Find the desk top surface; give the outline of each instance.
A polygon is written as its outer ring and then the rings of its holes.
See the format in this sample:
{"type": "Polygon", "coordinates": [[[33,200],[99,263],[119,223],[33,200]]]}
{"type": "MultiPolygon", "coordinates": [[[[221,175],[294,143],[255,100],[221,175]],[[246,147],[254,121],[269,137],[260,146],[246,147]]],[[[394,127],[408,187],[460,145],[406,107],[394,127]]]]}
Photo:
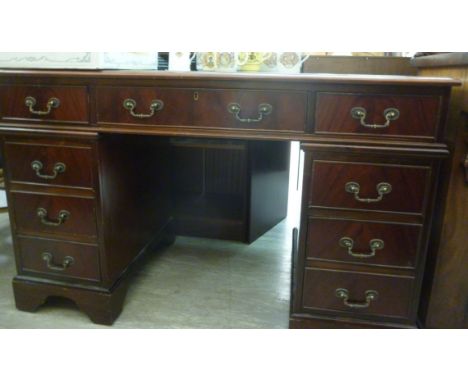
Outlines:
{"type": "Polygon", "coordinates": [[[273,81],[323,83],[378,85],[407,85],[422,86],[426,85],[437,86],[457,86],[461,84],[459,80],[450,78],[409,76],[383,75],[334,74],[322,73],[283,74],[273,73],[231,73],[197,72],[150,71],[128,70],[35,70],[0,69],[0,77],[13,77],[17,76],[26,77],[80,78],[85,79],[95,79],[99,78],[108,79],[170,80],[231,81],[273,81]]]}

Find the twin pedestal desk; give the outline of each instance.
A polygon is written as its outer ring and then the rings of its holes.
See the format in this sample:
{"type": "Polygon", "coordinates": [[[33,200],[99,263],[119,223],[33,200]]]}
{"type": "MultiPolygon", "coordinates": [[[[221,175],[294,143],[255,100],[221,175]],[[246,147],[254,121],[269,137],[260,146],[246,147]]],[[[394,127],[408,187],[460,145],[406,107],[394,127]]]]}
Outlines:
{"type": "Polygon", "coordinates": [[[52,295],[70,299],[96,323],[111,324],[121,312],[128,284],[125,279],[138,259],[158,242],[170,244],[176,233],[252,242],[286,215],[289,141],[300,141],[305,155],[300,225],[293,232],[290,328],[418,327],[418,308],[431,281],[431,265],[436,255],[445,198],[452,132],[446,121],[450,91],[459,82],[449,79],[395,76],[232,74],[110,71],[0,71],[0,131],[12,232],[18,273],[12,280],[17,309],[33,312],[52,295]]]}

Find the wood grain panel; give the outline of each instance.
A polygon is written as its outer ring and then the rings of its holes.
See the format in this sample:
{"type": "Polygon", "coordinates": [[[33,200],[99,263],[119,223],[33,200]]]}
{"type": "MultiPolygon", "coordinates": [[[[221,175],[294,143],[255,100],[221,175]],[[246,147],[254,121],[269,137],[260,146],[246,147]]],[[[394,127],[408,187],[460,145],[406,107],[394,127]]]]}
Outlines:
{"type": "Polygon", "coordinates": [[[387,224],[383,223],[352,221],[344,220],[309,218],[306,253],[306,258],[311,260],[315,259],[339,262],[349,262],[370,265],[378,265],[395,267],[414,268],[416,264],[416,260],[420,239],[421,227],[416,225],[387,224]],[[344,237],[350,237],[354,242],[352,253],[367,254],[371,253],[369,242],[374,239],[381,239],[384,243],[384,248],[375,251],[376,256],[365,258],[354,257],[349,254],[347,248],[340,246],[340,239],[344,237]]]}
{"type": "Polygon", "coordinates": [[[438,118],[440,111],[440,97],[415,95],[410,96],[371,94],[359,94],[317,93],[315,132],[320,133],[347,135],[356,135],[398,137],[404,136],[428,139],[435,139],[437,134],[438,118]],[[400,114],[399,118],[391,122],[387,128],[380,128],[374,129],[362,126],[359,119],[354,119],[350,114],[353,107],[363,107],[367,113],[365,124],[385,124],[384,110],[388,108],[395,108],[399,110],[400,114]]]}
{"type": "Polygon", "coordinates": [[[97,87],[97,123],[137,124],[144,125],[181,125],[185,126],[193,124],[193,108],[194,110],[193,92],[189,89],[172,89],[153,87],[97,87]],[[123,102],[127,99],[132,99],[136,101],[136,107],[134,112],[140,114],[149,114],[151,110],[150,105],[153,100],[161,100],[164,104],[162,109],[155,112],[153,117],[147,118],[138,118],[131,115],[130,111],[123,107],[123,102]]]}
{"type": "Polygon", "coordinates": [[[61,186],[82,187],[89,188],[93,188],[92,155],[91,147],[50,146],[42,144],[25,144],[18,141],[13,142],[6,142],[4,147],[6,156],[8,160],[7,164],[11,182],[21,182],[61,186]],[[39,161],[43,164],[43,168],[40,172],[40,174],[49,176],[54,174],[54,166],[58,163],[63,163],[66,167],[64,173],[58,173],[55,179],[45,179],[38,176],[32,166],[32,161],[39,161]]]}
{"type": "Polygon", "coordinates": [[[44,85],[38,86],[6,86],[4,85],[0,87],[0,115],[3,120],[21,120],[34,121],[87,123],[89,119],[88,96],[86,86],[48,86],[44,85]],[[46,111],[47,102],[53,97],[57,98],[60,102],[59,107],[53,108],[48,115],[41,116],[30,113],[29,109],[25,104],[25,98],[29,96],[35,98],[37,102],[33,110],[46,111]]]}
{"type": "Polygon", "coordinates": [[[305,310],[319,310],[331,312],[347,312],[357,316],[376,316],[400,318],[409,318],[413,284],[413,278],[409,277],[387,276],[363,273],[334,271],[306,268],[304,276],[303,306],[305,310]],[[378,294],[378,298],[370,303],[369,308],[354,308],[348,307],[343,303],[343,299],[336,296],[336,291],[339,287],[349,290],[350,302],[365,302],[365,295],[367,290],[375,290],[378,294]]]}
{"type": "Polygon", "coordinates": [[[59,235],[96,237],[96,221],[94,203],[94,199],[87,199],[53,195],[45,195],[11,192],[11,201],[13,205],[14,217],[17,231],[23,233],[48,234],[59,235]],[[65,210],[69,212],[71,216],[58,226],[51,226],[43,224],[37,214],[37,208],[44,208],[47,212],[47,219],[57,221],[60,211],[65,210]]]}
{"type": "Polygon", "coordinates": [[[149,244],[160,237],[170,220],[172,211],[172,204],[170,184],[170,149],[168,140],[154,137],[112,135],[108,134],[102,137],[99,143],[99,161],[100,173],[105,175],[101,177],[101,238],[105,251],[102,268],[103,282],[107,286],[112,286],[115,282],[144,251],[149,244]]]}
{"type": "Polygon", "coordinates": [[[305,92],[287,92],[213,89],[182,89],[139,87],[97,87],[98,123],[107,123],[149,125],[164,125],[204,127],[223,127],[249,129],[297,131],[301,132],[305,130],[306,114],[306,101],[307,97],[305,92]],[[264,117],[261,122],[239,122],[234,115],[227,110],[230,103],[238,103],[241,107],[240,118],[249,118],[254,119],[259,117],[258,107],[262,103],[269,103],[273,108],[272,112],[264,117]],[[138,103],[134,113],[149,114],[151,101],[157,99],[164,103],[163,109],[156,112],[151,118],[138,118],[131,116],[130,112],[123,107],[123,101],[128,98],[134,99],[138,103]]]}
{"type": "Polygon", "coordinates": [[[93,245],[73,243],[45,239],[21,237],[17,239],[22,272],[38,273],[45,276],[51,276],[63,279],[77,279],[95,281],[100,281],[99,259],[97,247],[93,245]],[[62,265],[66,256],[73,258],[73,263],[63,271],[50,269],[47,265],[42,256],[45,253],[50,253],[53,257],[52,266],[62,265]]]}
{"type": "Polygon", "coordinates": [[[405,166],[382,164],[349,163],[318,161],[314,161],[310,183],[309,205],[322,207],[369,210],[411,213],[422,213],[429,184],[430,167],[405,166]],[[392,191],[384,195],[381,201],[370,203],[361,202],[356,200],[353,194],[345,191],[345,185],[349,182],[357,182],[360,186],[359,198],[378,198],[376,187],[379,183],[386,182],[392,185],[392,191]]]}
{"type": "Polygon", "coordinates": [[[285,92],[263,91],[229,90],[201,90],[196,105],[196,119],[195,124],[198,126],[214,126],[247,129],[278,130],[303,132],[305,130],[306,116],[306,103],[307,97],[305,92],[285,92]],[[260,104],[265,103],[271,105],[273,109],[269,115],[264,116],[260,122],[254,122],[250,123],[238,121],[234,115],[228,111],[228,105],[232,103],[237,103],[241,108],[239,115],[240,118],[249,118],[254,119],[259,117],[258,109],[260,104]]]}

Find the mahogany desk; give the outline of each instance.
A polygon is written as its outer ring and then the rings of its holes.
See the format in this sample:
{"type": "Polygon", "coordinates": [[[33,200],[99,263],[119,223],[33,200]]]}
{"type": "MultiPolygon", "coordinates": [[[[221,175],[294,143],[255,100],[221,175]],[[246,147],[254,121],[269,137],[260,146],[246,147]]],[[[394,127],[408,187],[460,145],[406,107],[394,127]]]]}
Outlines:
{"type": "MultiPolygon", "coordinates": [[[[126,275],[151,242],[171,242],[174,193],[171,187],[171,138],[207,138],[247,147],[261,161],[260,142],[269,142],[269,162],[284,155],[284,144],[272,149],[274,142],[300,141],[305,157],[300,227],[294,231],[290,323],[291,328],[322,327],[416,327],[427,249],[440,233],[440,222],[433,219],[444,206],[446,175],[441,169],[451,155],[450,126],[445,126],[451,87],[459,82],[444,78],[310,74],[282,76],[270,75],[110,71],[0,71],[0,130],[18,275],[14,277],[13,287],[18,310],[33,311],[51,295],[69,298],[96,323],[111,324],[119,316],[127,288],[126,275]]],[[[258,194],[244,205],[247,212],[258,207],[265,198],[254,184],[249,192],[258,194]]],[[[246,241],[254,240],[256,234],[236,238],[246,241]]],[[[253,176],[246,184],[256,183],[253,176]]]]}

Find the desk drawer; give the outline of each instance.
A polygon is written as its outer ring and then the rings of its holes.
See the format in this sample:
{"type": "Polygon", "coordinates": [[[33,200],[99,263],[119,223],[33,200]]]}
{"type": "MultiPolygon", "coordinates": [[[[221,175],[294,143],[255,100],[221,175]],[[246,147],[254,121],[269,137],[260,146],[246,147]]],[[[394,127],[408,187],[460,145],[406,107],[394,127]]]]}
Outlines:
{"type": "Polygon", "coordinates": [[[327,219],[310,218],[308,224],[306,254],[307,260],[322,260],[336,262],[343,262],[409,268],[415,268],[417,253],[419,245],[421,227],[417,225],[409,225],[367,222],[327,219]]]}
{"type": "Polygon", "coordinates": [[[39,142],[34,144],[30,143],[24,143],[20,141],[5,142],[5,153],[7,160],[8,171],[11,182],[20,182],[62,186],[93,188],[92,158],[92,148],[84,146],[77,147],[69,146],[44,144],[39,142]]]}
{"type": "Polygon", "coordinates": [[[70,243],[54,240],[19,237],[17,240],[22,272],[29,272],[69,279],[82,279],[92,281],[100,281],[99,259],[97,246],[85,244],[70,243]]]}
{"type": "Polygon", "coordinates": [[[412,137],[426,139],[436,139],[437,129],[440,104],[440,99],[436,96],[413,95],[409,96],[395,95],[363,94],[318,93],[317,97],[315,127],[315,132],[320,133],[354,135],[367,135],[391,137],[412,137]],[[395,108],[398,115],[397,119],[390,113],[395,108]],[[366,126],[364,125],[378,125],[376,126],[366,126]]]}
{"type": "Polygon", "coordinates": [[[83,86],[9,86],[4,85],[0,87],[0,108],[1,118],[5,120],[24,120],[64,122],[88,123],[89,117],[87,88],[83,86]]]}
{"type": "Polygon", "coordinates": [[[368,210],[422,214],[429,187],[430,167],[386,164],[375,164],[322,161],[316,159],[313,163],[308,205],[318,207],[368,210]]]}
{"type": "Polygon", "coordinates": [[[281,130],[303,132],[305,128],[306,120],[307,98],[306,93],[298,92],[227,90],[204,90],[199,92],[196,111],[196,124],[200,126],[215,126],[231,128],[272,130],[281,130]]]}
{"type": "Polygon", "coordinates": [[[193,116],[194,100],[193,91],[189,89],[174,89],[151,87],[97,87],[97,115],[98,123],[134,124],[155,125],[178,125],[187,126],[193,124],[193,116]],[[130,100],[128,104],[124,101],[130,100]]]}
{"type": "Polygon", "coordinates": [[[21,233],[30,234],[43,234],[96,237],[96,221],[95,214],[94,199],[88,199],[82,198],[51,195],[46,195],[11,192],[10,196],[13,206],[14,215],[17,231],[21,233]]]}
{"type": "Polygon", "coordinates": [[[307,97],[305,92],[289,92],[242,90],[176,89],[141,87],[101,87],[97,89],[98,123],[105,123],[159,125],[169,125],[195,127],[214,127],[271,130],[283,130],[304,131],[306,120],[306,103],[307,97]]]}
{"type": "Polygon", "coordinates": [[[304,309],[350,312],[354,315],[369,315],[402,318],[409,318],[414,279],[410,277],[372,274],[331,270],[324,270],[306,267],[304,277],[303,302],[304,309]]]}

